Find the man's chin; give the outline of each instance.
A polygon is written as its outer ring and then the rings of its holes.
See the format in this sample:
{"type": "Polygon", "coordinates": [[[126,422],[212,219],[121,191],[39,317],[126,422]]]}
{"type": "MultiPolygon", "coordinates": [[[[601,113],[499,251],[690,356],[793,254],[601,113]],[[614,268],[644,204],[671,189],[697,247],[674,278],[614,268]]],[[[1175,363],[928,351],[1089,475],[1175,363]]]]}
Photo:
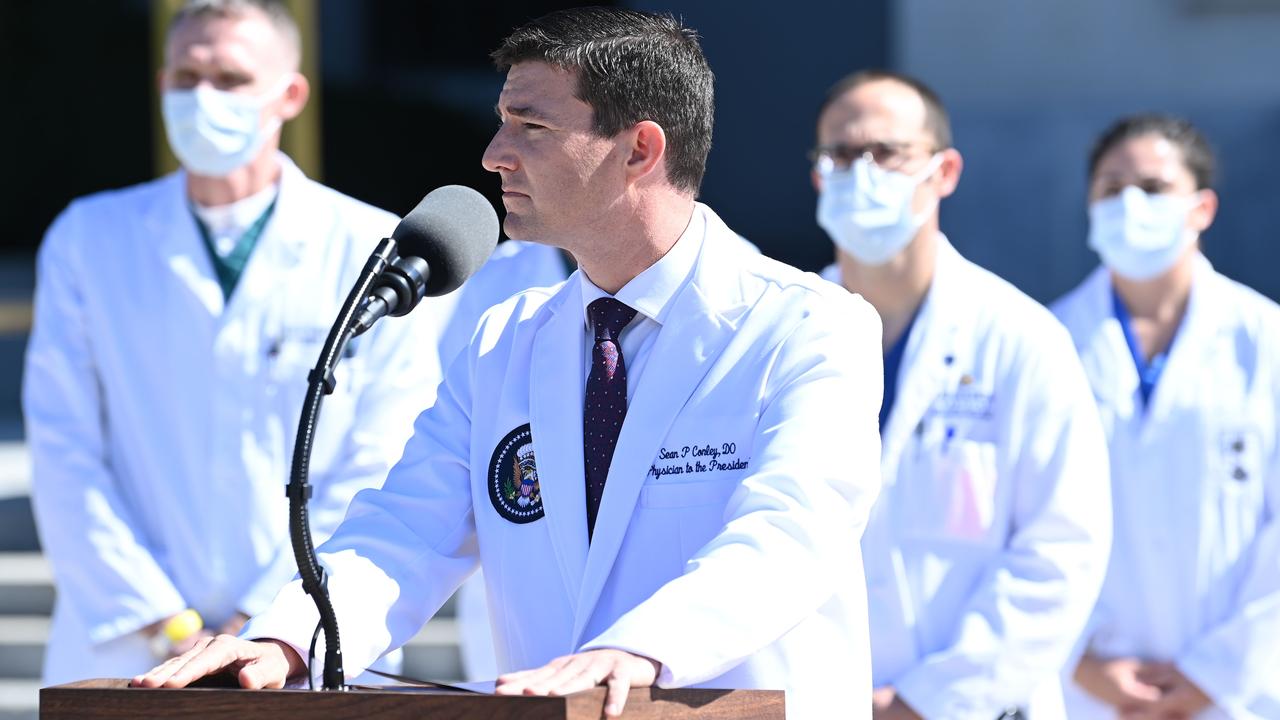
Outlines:
{"type": "Polygon", "coordinates": [[[539,232],[528,223],[522,220],[518,215],[508,212],[503,221],[503,230],[508,239],[544,244],[552,244],[549,238],[545,237],[545,233],[539,232]]]}

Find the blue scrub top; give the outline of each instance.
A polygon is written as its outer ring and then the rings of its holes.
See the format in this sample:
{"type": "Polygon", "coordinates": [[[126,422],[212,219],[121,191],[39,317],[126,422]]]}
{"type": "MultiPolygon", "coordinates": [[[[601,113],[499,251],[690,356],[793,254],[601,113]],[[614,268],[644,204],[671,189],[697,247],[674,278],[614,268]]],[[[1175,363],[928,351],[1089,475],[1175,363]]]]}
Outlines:
{"type": "Polygon", "coordinates": [[[1113,312],[1122,328],[1125,340],[1136,368],[1139,379],[1139,390],[1143,401],[1144,409],[1148,406],[1158,381],[1167,362],[1168,354],[1177,336],[1177,330],[1166,351],[1155,356],[1148,362],[1144,357],[1132,324],[1132,318],[1122,299],[1112,287],[1113,312]]]}
{"type": "Polygon", "coordinates": [[[908,324],[900,336],[890,348],[885,352],[883,365],[884,373],[884,385],[882,406],[879,412],[879,422],[882,434],[896,399],[896,385],[907,342],[913,328],[918,313],[913,315],[908,324]]]}

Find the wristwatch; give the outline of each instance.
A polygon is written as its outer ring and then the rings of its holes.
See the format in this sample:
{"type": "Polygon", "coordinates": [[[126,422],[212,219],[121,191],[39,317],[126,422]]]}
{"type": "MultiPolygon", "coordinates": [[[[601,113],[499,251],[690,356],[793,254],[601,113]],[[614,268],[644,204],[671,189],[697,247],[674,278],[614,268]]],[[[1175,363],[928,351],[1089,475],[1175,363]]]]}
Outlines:
{"type": "Polygon", "coordinates": [[[171,655],[173,647],[199,633],[204,627],[203,619],[196,610],[188,608],[171,617],[150,639],[151,651],[158,659],[166,659],[171,655]]]}

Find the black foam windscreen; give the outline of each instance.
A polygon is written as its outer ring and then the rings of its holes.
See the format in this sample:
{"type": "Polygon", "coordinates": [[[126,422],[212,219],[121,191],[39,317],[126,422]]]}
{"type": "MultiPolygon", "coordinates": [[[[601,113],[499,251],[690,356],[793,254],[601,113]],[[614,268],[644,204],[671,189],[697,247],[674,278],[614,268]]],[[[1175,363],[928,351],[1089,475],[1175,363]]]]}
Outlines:
{"type": "Polygon", "coordinates": [[[397,243],[397,252],[400,257],[420,257],[426,261],[430,269],[426,285],[426,296],[445,295],[457,288],[487,260],[496,245],[499,234],[499,221],[491,203],[478,192],[465,186],[449,185],[432,191],[401,221],[392,234],[397,243]]]}

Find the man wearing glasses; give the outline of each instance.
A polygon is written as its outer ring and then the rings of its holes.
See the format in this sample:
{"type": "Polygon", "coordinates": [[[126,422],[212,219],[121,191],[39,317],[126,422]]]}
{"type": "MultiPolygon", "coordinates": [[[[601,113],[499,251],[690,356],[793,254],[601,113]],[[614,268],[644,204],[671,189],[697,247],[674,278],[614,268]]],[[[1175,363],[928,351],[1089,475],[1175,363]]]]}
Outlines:
{"type": "Polygon", "coordinates": [[[846,78],[833,87],[819,113],[812,179],[819,194],[817,220],[836,245],[836,261],[823,276],[870,300],[883,319],[884,401],[880,414],[884,486],[862,541],[868,580],[875,718],[933,718],[1062,717],[1059,676],[1086,621],[1103,580],[1111,533],[1106,446],[1088,385],[1067,333],[1048,311],[1002,280],[962,258],[939,229],[939,203],[956,189],[964,161],[952,144],[948,117],[936,94],[914,79],[892,73],[864,72],[846,78]]]}

